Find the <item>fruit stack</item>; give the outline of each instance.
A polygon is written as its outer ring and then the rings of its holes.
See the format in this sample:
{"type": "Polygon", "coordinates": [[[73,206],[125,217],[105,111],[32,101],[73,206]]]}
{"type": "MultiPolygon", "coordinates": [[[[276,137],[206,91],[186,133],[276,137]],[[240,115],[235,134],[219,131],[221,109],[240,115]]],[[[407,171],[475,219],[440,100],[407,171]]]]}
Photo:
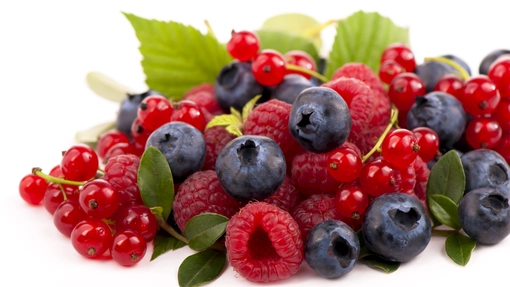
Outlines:
{"type": "MultiPolygon", "coordinates": [[[[415,258],[427,247],[435,227],[443,225],[451,228],[451,239],[462,237],[467,240],[463,248],[470,252],[475,244],[494,245],[510,235],[510,170],[507,163],[510,159],[510,63],[509,51],[499,50],[487,56],[480,68],[480,76],[472,76],[469,68],[460,58],[450,55],[428,59],[418,66],[411,48],[403,43],[392,43],[381,54],[379,75],[362,62],[345,63],[335,71],[330,79],[323,77],[320,65],[307,52],[295,50],[285,53],[261,48],[257,32],[235,31],[225,47],[234,60],[219,71],[215,84],[201,84],[188,91],[180,101],[173,101],[153,90],[127,96],[120,107],[115,128],[100,135],[95,147],[78,144],[64,152],[61,162],[47,175],[37,168],[21,180],[19,192],[24,200],[35,205],[41,202],[53,216],[57,229],[70,238],[76,251],[88,258],[110,257],[122,265],[134,265],[144,257],[148,244],[157,236],[162,240],[175,240],[174,249],[187,244],[205,257],[224,259],[218,266],[205,265],[219,275],[226,261],[243,277],[254,282],[266,282],[284,279],[298,272],[304,261],[323,278],[338,278],[352,270],[357,262],[365,261],[377,267],[392,268],[415,258]],[[443,176],[445,172],[459,175],[457,180],[443,176]],[[458,187],[447,190],[442,187],[453,182],[458,187]]],[[[179,283],[186,282],[186,273],[179,270],[179,283]]]]}

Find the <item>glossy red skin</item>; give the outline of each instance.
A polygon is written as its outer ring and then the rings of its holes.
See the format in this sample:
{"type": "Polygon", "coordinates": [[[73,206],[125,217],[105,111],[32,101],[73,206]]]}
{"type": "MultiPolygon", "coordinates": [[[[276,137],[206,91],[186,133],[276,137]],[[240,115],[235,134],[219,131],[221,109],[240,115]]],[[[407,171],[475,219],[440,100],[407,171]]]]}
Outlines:
{"type": "Polygon", "coordinates": [[[55,226],[59,232],[68,237],[70,237],[73,230],[76,225],[87,218],[87,216],[80,206],[77,200],[68,200],[61,203],[56,209],[53,215],[53,221],[55,226]]]}
{"type": "Polygon", "coordinates": [[[145,127],[149,130],[154,130],[158,128],[162,125],[169,122],[170,117],[173,111],[172,105],[168,99],[160,95],[151,95],[142,100],[138,109],[137,114],[137,118],[143,127],[145,127]]]}
{"type": "Polygon", "coordinates": [[[424,96],[426,92],[425,86],[422,80],[415,74],[406,72],[398,75],[393,79],[389,87],[388,95],[392,103],[394,103],[397,108],[402,111],[409,111],[414,103],[417,96],[424,96]]]}
{"type": "Polygon", "coordinates": [[[203,133],[205,129],[206,123],[205,115],[197,104],[191,101],[187,100],[182,100],[177,103],[173,104],[173,112],[170,118],[170,121],[178,121],[185,122],[193,126],[203,133]]]}
{"type": "Polygon", "coordinates": [[[253,74],[255,78],[261,85],[266,86],[273,86],[279,84],[283,79],[287,71],[285,65],[286,64],[283,56],[279,52],[270,49],[266,49],[257,54],[253,60],[251,67],[253,74]]]}
{"type": "Polygon", "coordinates": [[[342,146],[329,153],[331,154],[328,158],[328,173],[335,179],[341,182],[350,182],[358,178],[361,172],[363,165],[361,158],[353,149],[343,146],[342,146]]]}
{"type": "Polygon", "coordinates": [[[466,133],[466,139],[470,146],[475,149],[483,148],[490,149],[496,146],[502,137],[502,130],[497,121],[490,118],[475,118],[467,125],[465,133],[466,133]]]}
{"type": "Polygon", "coordinates": [[[500,93],[501,98],[510,99],[510,58],[506,55],[497,59],[490,67],[488,72],[488,76],[497,86],[500,93]]]}
{"type": "Polygon", "coordinates": [[[490,78],[484,75],[480,75],[471,78],[466,81],[463,87],[460,100],[466,112],[475,117],[490,114],[495,110],[500,101],[500,95],[496,86],[490,78]]]}
{"type": "Polygon", "coordinates": [[[119,203],[119,198],[117,190],[114,189],[110,183],[102,179],[96,179],[86,183],[80,192],[79,199],[80,206],[85,212],[89,216],[100,219],[107,218],[111,216],[117,211],[119,203]]]}
{"type": "Polygon", "coordinates": [[[434,88],[434,91],[441,91],[452,95],[458,99],[460,100],[464,83],[464,81],[456,75],[452,74],[448,74],[441,78],[436,84],[434,88]]]}
{"type": "MultiPolygon", "coordinates": [[[[317,66],[315,61],[307,52],[297,50],[293,50],[288,52],[283,55],[286,62],[288,64],[296,65],[311,71],[317,71],[317,66]]],[[[303,76],[308,79],[311,79],[311,75],[307,73],[300,72],[288,70],[285,75],[292,74],[298,74],[303,76]]]]}
{"type": "Polygon", "coordinates": [[[404,168],[411,165],[416,158],[419,146],[417,142],[416,136],[410,131],[406,129],[396,129],[388,134],[383,141],[381,145],[382,152],[381,153],[385,160],[386,160],[391,164],[399,168],[404,168]]]}
{"type": "Polygon", "coordinates": [[[503,131],[510,131],[510,100],[501,100],[496,109],[493,113],[492,116],[499,124],[501,127],[503,131]]]}
{"type": "Polygon", "coordinates": [[[435,131],[427,127],[419,127],[412,130],[417,140],[417,143],[420,147],[418,154],[423,161],[427,162],[433,159],[437,155],[439,148],[439,137],[435,131]]]}
{"type": "Polygon", "coordinates": [[[381,158],[379,158],[367,163],[366,163],[362,170],[359,180],[362,187],[370,196],[375,197],[379,196],[383,194],[393,192],[394,188],[392,184],[395,180],[395,172],[394,170],[387,161],[381,158]]]}
{"type": "Polygon", "coordinates": [[[337,211],[339,215],[346,218],[359,219],[364,215],[365,211],[368,206],[369,202],[369,197],[367,193],[363,191],[360,185],[356,183],[350,183],[343,187],[336,193],[335,200],[335,204],[337,211]]]}
{"type": "Polygon", "coordinates": [[[508,133],[504,133],[502,137],[499,141],[498,143],[493,149],[501,155],[505,159],[508,164],[510,164],[510,134],[508,133]]]}
{"type": "Polygon", "coordinates": [[[88,258],[96,258],[104,254],[108,250],[110,249],[112,242],[112,234],[110,229],[106,223],[99,219],[88,218],[76,225],[71,234],[71,242],[76,251],[81,255],[88,258]]]}
{"type": "Polygon", "coordinates": [[[59,164],[55,166],[50,170],[49,175],[55,177],[59,178],[63,178],[64,176],[62,172],[60,164],[59,164]]]}
{"type": "Polygon", "coordinates": [[[68,149],[64,154],[61,161],[61,169],[65,179],[73,181],[84,181],[88,180],[92,178],[96,175],[99,164],[99,160],[97,155],[95,151],[90,147],[86,145],[81,144],[77,144],[68,149]]]}
{"type": "Polygon", "coordinates": [[[147,244],[143,236],[138,233],[131,230],[125,230],[118,232],[114,235],[112,245],[111,252],[113,260],[121,265],[126,266],[130,266],[134,265],[143,259],[146,253],[147,248],[147,244]]]}
{"type": "MultiPolygon", "coordinates": [[[[64,201],[64,196],[61,189],[59,185],[55,183],[50,183],[47,188],[43,200],[43,204],[45,208],[49,213],[53,215],[58,206],[64,201]]],[[[72,200],[77,200],[79,195],[79,187],[70,185],[62,185],[63,190],[64,189],[67,199],[72,200]]]]}
{"type": "Polygon", "coordinates": [[[229,41],[226,46],[227,50],[232,57],[242,62],[246,62],[250,60],[255,57],[260,48],[260,41],[258,35],[252,32],[248,31],[241,31],[239,32],[233,32],[229,41]]]}
{"type": "Polygon", "coordinates": [[[131,230],[136,232],[143,236],[146,242],[149,242],[153,240],[155,236],[158,229],[158,224],[155,216],[147,206],[143,205],[136,204],[134,205],[128,205],[119,209],[116,215],[116,227],[118,231],[123,230],[131,230]]]}
{"type": "Polygon", "coordinates": [[[402,43],[395,43],[388,45],[382,53],[380,62],[382,63],[387,60],[394,60],[404,68],[406,72],[413,72],[416,67],[416,62],[414,54],[411,50],[406,44],[402,43]]]}
{"type": "Polygon", "coordinates": [[[129,138],[124,133],[117,130],[111,130],[104,133],[98,138],[96,150],[97,150],[97,153],[100,158],[105,158],[106,155],[111,148],[113,146],[119,143],[125,143],[129,144],[130,142],[129,138]]]}
{"type": "Polygon", "coordinates": [[[36,205],[40,204],[44,197],[48,184],[43,178],[32,174],[24,176],[21,180],[19,184],[19,193],[22,199],[26,202],[32,205],[36,205]]]}
{"type": "Polygon", "coordinates": [[[383,62],[382,63],[379,69],[379,77],[381,81],[387,84],[390,84],[393,79],[398,75],[405,72],[404,68],[394,60],[387,60],[383,62]]]}

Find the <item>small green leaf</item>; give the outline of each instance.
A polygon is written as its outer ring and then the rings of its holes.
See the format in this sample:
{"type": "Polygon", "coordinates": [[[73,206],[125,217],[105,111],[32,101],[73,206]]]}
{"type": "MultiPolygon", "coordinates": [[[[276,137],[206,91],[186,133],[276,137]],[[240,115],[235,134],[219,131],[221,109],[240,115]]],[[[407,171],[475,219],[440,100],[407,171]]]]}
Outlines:
{"type": "Polygon", "coordinates": [[[116,102],[120,102],[127,98],[127,94],[134,94],[134,92],[128,88],[116,82],[109,77],[101,73],[97,72],[89,72],[86,77],[86,80],[89,88],[100,97],[116,102]]]}
{"type": "Polygon", "coordinates": [[[230,125],[226,127],[226,130],[230,133],[236,136],[242,136],[242,133],[239,127],[239,125],[235,124],[237,125],[230,125]]]}
{"type": "Polygon", "coordinates": [[[455,263],[459,265],[464,266],[469,262],[472,252],[476,246],[475,241],[468,237],[460,234],[453,234],[448,236],[445,242],[445,250],[447,254],[455,263]]]}
{"type": "Polygon", "coordinates": [[[369,267],[373,269],[382,271],[389,274],[389,273],[393,273],[395,271],[399,268],[400,264],[399,262],[393,262],[385,260],[376,255],[368,255],[363,257],[360,261],[369,267]]]}
{"type": "Polygon", "coordinates": [[[115,128],[116,124],[115,121],[110,121],[112,122],[108,122],[97,125],[85,130],[80,131],[75,134],[75,141],[79,143],[82,143],[90,145],[94,147],[97,142],[99,136],[105,132],[114,128],[115,128]]]}
{"type": "Polygon", "coordinates": [[[239,119],[236,115],[230,114],[225,114],[223,115],[219,115],[212,118],[210,122],[206,125],[206,129],[208,129],[215,126],[221,126],[225,127],[231,125],[240,124],[241,122],[240,117],[239,119]]]}
{"type": "Polygon", "coordinates": [[[288,13],[284,14],[276,15],[268,19],[263,23],[262,28],[264,30],[275,30],[284,32],[288,32],[299,35],[303,37],[307,38],[313,42],[317,50],[320,50],[322,45],[322,41],[319,33],[313,35],[309,35],[308,31],[315,29],[318,27],[323,26],[318,21],[311,17],[307,15],[296,13],[288,13]]]}
{"type": "Polygon", "coordinates": [[[242,121],[242,117],[240,112],[233,107],[230,107],[230,112],[231,114],[239,119],[239,121],[242,121]]]}
{"type": "Polygon", "coordinates": [[[318,51],[312,41],[304,37],[297,34],[292,34],[292,33],[274,30],[258,30],[256,32],[260,39],[261,47],[260,49],[272,49],[284,54],[290,51],[294,50],[298,50],[303,51],[307,53],[314,59],[318,62],[319,58],[318,51]]]}
{"type": "Polygon", "coordinates": [[[242,122],[245,123],[249,115],[253,110],[257,102],[262,96],[263,95],[258,95],[254,97],[243,106],[242,111],[242,122]]]}
{"type": "Polygon", "coordinates": [[[169,165],[164,155],[156,147],[150,146],[144,152],[141,158],[138,173],[138,184],[142,199],[145,205],[151,208],[156,207],[160,207],[163,209],[162,216],[166,221],[171,211],[174,198],[174,187],[172,175],[169,165]]]}
{"type": "Polygon", "coordinates": [[[188,244],[190,248],[197,251],[201,251],[208,248],[213,244],[224,234],[226,227],[228,223],[228,218],[224,216],[219,214],[209,213],[202,213],[191,218],[186,224],[184,233],[189,242],[188,244]]]}
{"type": "Polygon", "coordinates": [[[451,199],[443,195],[437,194],[431,194],[428,200],[428,205],[430,210],[436,219],[443,224],[447,226],[455,229],[460,231],[461,228],[458,216],[458,208],[456,203],[451,199]]]}
{"type": "Polygon", "coordinates": [[[359,11],[346,18],[338,22],[333,46],[330,52],[325,73],[326,77],[330,78],[337,69],[343,65],[350,62],[360,62],[365,64],[371,68],[375,73],[378,73],[380,62],[380,58],[383,51],[388,45],[397,42],[409,43],[408,28],[400,27],[394,24],[390,19],[375,12],[365,13],[367,12],[359,11]]]}
{"type": "Polygon", "coordinates": [[[451,199],[454,203],[458,204],[464,194],[465,184],[465,175],[461,160],[457,153],[453,149],[441,157],[431,170],[427,186],[427,202],[432,194],[438,194],[443,195],[451,199]]]}
{"type": "Polygon", "coordinates": [[[178,271],[178,281],[180,287],[191,287],[200,286],[213,280],[221,274],[226,264],[226,253],[223,251],[208,249],[187,257],[181,264],[178,271]]]}
{"type": "Polygon", "coordinates": [[[175,250],[180,248],[186,245],[186,244],[179,240],[175,238],[170,236],[156,235],[153,242],[154,246],[153,254],[152,255],[150,261],[151,261],[170,250],[175,250]]]}
{"type": "Polygon", "coordinates": [[[146,78],[146,83],[150,88],[158,91],[175,100],[181,99],[186,91],[202,83],[214,83],[222,68],[233,60],[228,53],[224,44],[220,43],[214,36],[209,34],[205,35],[195,28],[171,21],[167,22],[145,19],[129,13],[123,13],[131,24],[141,45],[139,49],[143,57],[141,62],[146,78]]]}

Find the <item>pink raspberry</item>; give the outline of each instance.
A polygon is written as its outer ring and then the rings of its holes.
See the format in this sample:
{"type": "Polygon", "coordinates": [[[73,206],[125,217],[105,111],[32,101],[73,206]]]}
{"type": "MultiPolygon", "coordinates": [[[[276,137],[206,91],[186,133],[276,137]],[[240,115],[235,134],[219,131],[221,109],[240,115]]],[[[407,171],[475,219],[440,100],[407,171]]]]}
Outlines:
{"type": "Polygon", "coordinates": [[[351,62],[352,63],[347,63],[342,66],[335,71],[331,78],[331,81],[341,77],[346,77],[355,78],[362,81],[370,87],[374,93],[376,97],[383,96],[387,97],[387,93],[382,82],[378,76],[378,75],[374,73],[370,67],[363,63],[351,62]]]}
{"type": "Polygon", "coordinates": [[[422,160],[418,155],[414,162],[414,166],[416,177],[416,184],[414,189],[414,193],[416,196],[422,203],[428,212],[428,207],[426,203],[426,190],[430,173],[427,163],[422,160]]]}
{"type": "Polygon", "coordinates": [[[335,195],[325,194],[314,194],[297,205],[292,214],[294,218],[299,226],[303,240],[305,240],[311,228],[312,228],[317,224],[327,220],[341,220],[341,219],[336,210],[335,203],[335,195]]]}
{"type": "Polygon", "coordinates": [[[333,178],[329,173],[327,169],[327,160],[329,156],[329,153],[315,153],[305,150],[296,155],[292,162],[291,172],[292,176],[291,177],[299,191],[300,192],[308,195],[324,193],[335,193],[341,185],[343,184],[333,178]]]}
{"type": "Polygon", "coordinates": [[[120,204],[130,201],[133,201],[142,205],[143,203],[137,181],[137,175],[140,162],[140,158],[138,156],[130,154],[118,155],[110,158],[104,168],[105,172],[103,179],[109,182],[112,186],[112,187],[118,191],[120,200],[119,201],[120,204]]]}
{"type": "Polygon", "coordinates": [[[199,106],[204,109],[209,113],[213,115],[218,115],[223,113],[221,108],[216,99],[214,91],[214,85],[208,83],[204,83],[193,88],[186,92],[183,97],[183,100],[190,100],[194,102],[199,106]]]}
{"type": "Polygon", "coordinates": [[[299,226],[289,213],[273,205],[263,202],[255,202],[247,205],[231,218],[226,228],[226,247],[228,260],[233,269],[246,279],[253,282],[270,282],[288,278],[299,270],[304,258],[304,247],[299,226]]]}
{"type": "Polygon", "coordinates": [[[272,204],[288,212],[290,212],[295,206],[297,202],[298,198],[298,192],[293,181],[287,175],[282,184],[274,194],[264,200],[264,202],[272,204]]]}
{"type": "Polygon", "coordinates": [[[194,173],[181,183],[177,191],[173,204],[174,218],[180,230],[184,232],[186,223],[193,217],[199,214],[207,212],[215,213],[223,215],[229,218],[235,214],[241,208],[242,204],[236,201],[227,195],[220,184],[215,171],[208,170],[206,171],[199,171],[194,173]]]}
{"type": "Polygon", "coordinates": [[[228,142],[235,138],[236,136],[228,132],[224,127],[219,126],[215,126],[205,130],[203,135],[206,145],[206,156],[204,164],[201,170],[215,170],[215,166],[216,160],[219,154],[228,142]]]}

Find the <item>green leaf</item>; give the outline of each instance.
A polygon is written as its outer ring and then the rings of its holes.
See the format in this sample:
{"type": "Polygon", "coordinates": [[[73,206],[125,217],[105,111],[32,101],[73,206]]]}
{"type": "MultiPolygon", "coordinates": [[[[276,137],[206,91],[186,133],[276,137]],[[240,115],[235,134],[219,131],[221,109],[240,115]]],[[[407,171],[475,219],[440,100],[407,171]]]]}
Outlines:
{"type": "Polygon", "coordinates": [[[146,19],[127,13],[123,13],[132,25],[141,44],[139,48],[143,58],[141,63],[146,77],[146,83],[150,88],[158,91],[175,100],[180,100],[186,91],[202,83],[214,83],[221,69],[232,61],[224,45],[217,40],[213,35],[203,35],[198,29],[175,22],[166,22],[146,19]]]}
{"type": "Polygon", "coordinates": [[[458,208],[456,203],[451,199],[443,195],[437,194],[432,194],[428,200],[428,205],[430,210],[436,219],[441,223],[457,230],[461,230],[460,222],[458,216],[458,208]]]}
{"type": "Polygon", "coordinates": [[[459,265],[464,266],[469,262],[472,252],[476,246],[475,241],[468,237],[460,234],[453,234],[448,236],[445,242],[445,250],[447,254],[453,261],[459,265]]]}
{"type": "Polygon", "coordinates": [[[230,112],[233,116],[237,117],[241,122],[242,118],[241,113],[233,107],[230,107],[230,112]]]}
{"type": "Polygon", "coordinates": [[[318,21],[311,17],[307,15],[296,13],[287,13],[285,14],[276,15],[268,19],[263,23],[262,28],[264,30],[275,30],[284,32],[288,32],[299,35],[303,37],[307,38],[313,42],[317,50],[321,50],[322,42],[320,33],[317,33],[310,35],[309,31],[316,29],[322,26],[318,21]]]}
{"type": "Polygon", "coordinates": [[[97,142],[99,136],[105,132],[115,128],[116,126],[115,120],[110,122],[108,122],[97,125],[85,130],[79,131],[75,134],[75,141],[79,143],[82,143],[87,144],[93,147],[94,147],[97,142]]]}
{"type": "Polygon", "coordinates": [[[215,126],[224,126],[224,127],[235,124],[240,124],[242,120],[235,115],[231,114],[222,114],[224,115],[219,115],[212,118],[210,122],[206,125],[206,129],[208,129],[215,126]]]}
{"type": "Polygon", "coordinates": [[[134,94],[134,92],[128,88],[118,83],[111,78],[101,73],[97,72],[89,72],[86,77],[86,80],[89,88],[100,97],[116,102],[120,102],[127,98],[127,94],[134,94]]]}
{"type": "Polygon", "coordinates": [[[262,97],[262,95],[258,95],[254,97],[243,106],[242,111],[242,122],[245,123],[249,115],[253,110],[257,101],[262,97]]]}
{"type": "Polygon", "coordinates": [[[174,198],[174,187],[172,175],[169,165],[165,157],[160,150],[150,145],[144,152],[141,158],[138,173],[138,184],[142,199],[145,205],[151,208],[156,207],[160,207],[163,209],[162,216],[166,221],[171,211],[174,198]]]}
{"type": "Polygon", "coordinates": [[[179,240],[175,238],[170,236],[156,235],[153,242],[154,246],[153,254],[152,255],[150,261],[151,261],[170,250],[175,250],[180,248],[186,245],[186,244],[179,240]]]}
{"type": "Polygon", "coordinates": [[[393,262],[385,260],[376,255],[368,255],[359,260],[369,267],[373,269],[382,271],[389,274],[389,273],[393,273],[395,271],[399,268],[400,264],[399,262],[393,262]]]}
{"type": "Polygon", "coordinates": [[[317,49],[312,41],[304,37],[297,34],[292,34],[292,33],[274,30],[258,30],[256,32],[260,39],[261,45],[261,49],[272,49],[284,54],[290,51],[295,50],[299,50],[303,51],[307,53],[314,59],[318,62],[319,58],[318,50],[317,49]]]}
{"type": "Polygon", "coordinates": [[[443,195],[451,199],[454,203],[458,204],[464,194],[465,184],[465,175],[461,160],[457,153],[453,149],[441,157],[431,170],[427,186],[427,201],[429,201],[431,195],[436,194],[443,195]]]}
{"type": "Polygon", "coordinates": [[[217,278],[222,272],[226,263],[226,253],[223,251],[208,249],[187,257],[181,264],[178,271],[178,281],[180,287],[189,287],[200,286],[217,278]]]}
{"type": "Polygon", "coordinates": [[[380,62],[380,58],[383,51],[388,45],[397,42],[409,43],[408,28],[396,26],[390,19],[375,12],[365,13],[367,12],[359,11],[346,18],[338,22],[333,46],[330,52],[325,73],[326,77],[330,78],[337,69],[343,65],[350,62],[360,62],[365,64],[371,68],[375,73],[378,73],[380,62]]]}
{"type": "Polygon", "coordinates": [[[239,127],[239,125],[230,125],[226,127],[226,130],[230,133],[236,136],[242,136],[242,133],[239,127]]]}
{"type": "Polygon", "coordinates": [[[186,224],[184,233],[189,242],[188,244],[190,248],[197,251],[201,251],[206,249],[216,242],[225,232],[226,227],[228,223],[228,218],[222,215],[213,213],[202,213],[191,218],[186,224]]]}

